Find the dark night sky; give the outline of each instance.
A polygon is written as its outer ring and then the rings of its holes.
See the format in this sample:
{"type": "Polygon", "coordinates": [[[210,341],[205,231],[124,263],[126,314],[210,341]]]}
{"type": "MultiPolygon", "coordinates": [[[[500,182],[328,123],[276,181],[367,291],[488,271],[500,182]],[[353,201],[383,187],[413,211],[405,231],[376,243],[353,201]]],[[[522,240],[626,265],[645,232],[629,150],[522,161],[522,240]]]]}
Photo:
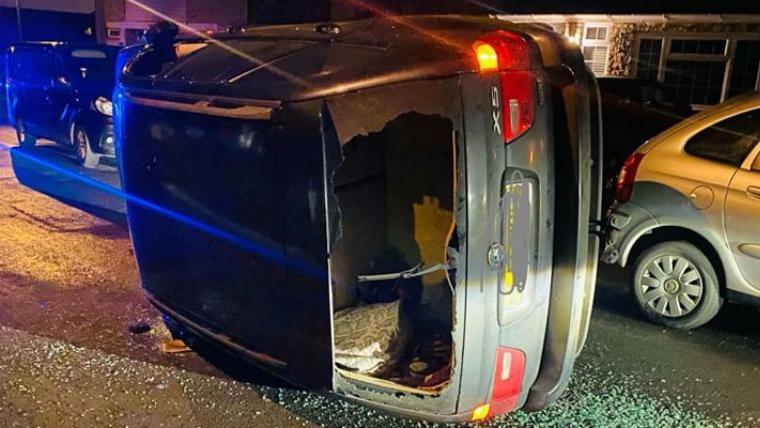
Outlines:
{"type": "Polygon", "coordinates": [[[375,5],[390,12],[400,14],[429,13],[454,13],[477,14],[502,12],[508,14],[579,13],[626,14],[644,13],[653,14],[673,13],[718,14],[760,14],[760,0],[715,0],[711,1],[689,0],[554,0],[519,1],[515,0],[249,0],[249,11],[252,22],[264,23],[300,22],[328,20],[331,14],[336,18],[335,11],[344,9],[336,15],[345,19],[371,16],[371,13],[363,12],[356,7],[357,3],[364,2],[375,5]],[[345,8],[355,10],[345,17],[345,8]]]}
{"type": "Polygon", "coordinates": [[[756,13],[760,10],[760,0],[716,0],[712,1],[686,0],[633,0],[623,1],[577,0],[571,1],[549,0],[531,2],[486,0],[491,1],[501,9],[514,12],[509,13],[750,13],[750,9],[756,13]]]}
{"type": "Polygon", "coordinates": [[[760,0],[716,0],[710,1],[686,0],[555,0],[520,1],[510,0],[419,0],[415,1],[401,0],[383,0],[376,3],[391,5],[391,9],[422,9],[433,12],[458,11],[475,13],[489,9],[480,5],[490,6],[506,13],[602,13],[617,14],[650,13],[658,14],[665,13],[760,13],[760,0]]]}

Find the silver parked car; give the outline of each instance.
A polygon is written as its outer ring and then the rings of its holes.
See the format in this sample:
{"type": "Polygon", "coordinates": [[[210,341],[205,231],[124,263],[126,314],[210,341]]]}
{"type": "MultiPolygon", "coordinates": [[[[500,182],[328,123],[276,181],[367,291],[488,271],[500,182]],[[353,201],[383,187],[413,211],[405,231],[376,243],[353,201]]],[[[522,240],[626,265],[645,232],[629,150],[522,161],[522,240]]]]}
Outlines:
{"type": "Polygon", "coordinates": [[[670,327],[689,329],[703,325],[715,316],[724,300],[752,303],[760,302],[760,110],[760,93],[736,98],[701,113],[669,129],[646,143],[628,158],[620,173],[616,191],[617,205],[608,217],[609,231],[602,261],[623,266],[633,263],[632,287],[635,299],[644,314],[652,321],[670,327]]]}

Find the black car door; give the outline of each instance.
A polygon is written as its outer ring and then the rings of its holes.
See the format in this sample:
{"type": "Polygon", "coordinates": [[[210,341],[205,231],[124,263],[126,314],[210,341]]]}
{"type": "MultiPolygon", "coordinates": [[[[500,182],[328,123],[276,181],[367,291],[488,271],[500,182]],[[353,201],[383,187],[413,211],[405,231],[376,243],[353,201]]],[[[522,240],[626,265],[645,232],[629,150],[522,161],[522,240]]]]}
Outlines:
{"type": "Polygon", "coordinates": [[[45,128],[47,121],[46,113],[48,108],[46,90],[49,84],[49,73],[46,61],[46,50],[22,47],[17,49],[14,55],[14,63],[9,82],[11,88],[10,93],[9,107],[13,109],[17,123],[22,122],[32,131],[39,136],[46,136],[45,128]]]}
{"type": "Polygon", "coordinates": [[[59,51],[46,56],[47,64],[50,71],[50,78],[48,86],[46,90],[47,102],[47,121],[53,138],[62,143],[70,143],[70,128],[69,120],[75,96],[73,86],[73,80],[65,65],[67,51],[59,51]]]}

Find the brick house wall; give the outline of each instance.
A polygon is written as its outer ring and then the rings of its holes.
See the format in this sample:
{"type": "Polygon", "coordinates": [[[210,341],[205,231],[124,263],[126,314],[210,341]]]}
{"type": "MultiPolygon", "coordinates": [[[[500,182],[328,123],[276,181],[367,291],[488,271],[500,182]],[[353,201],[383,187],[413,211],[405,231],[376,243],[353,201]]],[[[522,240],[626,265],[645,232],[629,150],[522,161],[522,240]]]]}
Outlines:
{"type": "Polygon", "coordinates": [[[244,25],[248,22],[247,1],[243,0],[224,0],[223,3],[218,0],[186,0],[186,16],[187,22],[208,22],[217,24],[223,27],[244,25]]]}
{"type": "MultiPolygon", "coordinates": [[[[142,4],[200,32],[223,30],[227,27],[245,25],[248,20],[248,0],[225,0],[221,2],[217,0],[139,0],[142,4]]],[[[126,45],[138,42],[143,31],[162,18],[126,0],[106,0],[105,8],[107,25],[107,43],[115,45],[126,45]]]]}

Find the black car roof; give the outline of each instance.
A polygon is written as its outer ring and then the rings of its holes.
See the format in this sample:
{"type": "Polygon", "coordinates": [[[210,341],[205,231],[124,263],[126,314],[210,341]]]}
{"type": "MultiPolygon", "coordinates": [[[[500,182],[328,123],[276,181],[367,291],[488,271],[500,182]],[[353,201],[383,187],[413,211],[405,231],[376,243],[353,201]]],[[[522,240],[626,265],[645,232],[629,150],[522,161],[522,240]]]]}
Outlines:
{"type": "Polygon", "coordinates": [[[517,25],[501,20],[485,17],[443,16],[394,16],[331,24],[302,24],[246,28],[237,34],[219,36],[207,46],[178,61],[159,75],[141,78],[127,74],[123,80],[129,86],[145,86],[182,92],[213,91],[216,95],[283,101],[313,98],[359,89],[403,81],[455,74],[476,69],[471,44],[482,34],[501,29],[547,31],[536,26],[517,25]],[[140,81],[149,80],[149,85],[140,81]]]}

